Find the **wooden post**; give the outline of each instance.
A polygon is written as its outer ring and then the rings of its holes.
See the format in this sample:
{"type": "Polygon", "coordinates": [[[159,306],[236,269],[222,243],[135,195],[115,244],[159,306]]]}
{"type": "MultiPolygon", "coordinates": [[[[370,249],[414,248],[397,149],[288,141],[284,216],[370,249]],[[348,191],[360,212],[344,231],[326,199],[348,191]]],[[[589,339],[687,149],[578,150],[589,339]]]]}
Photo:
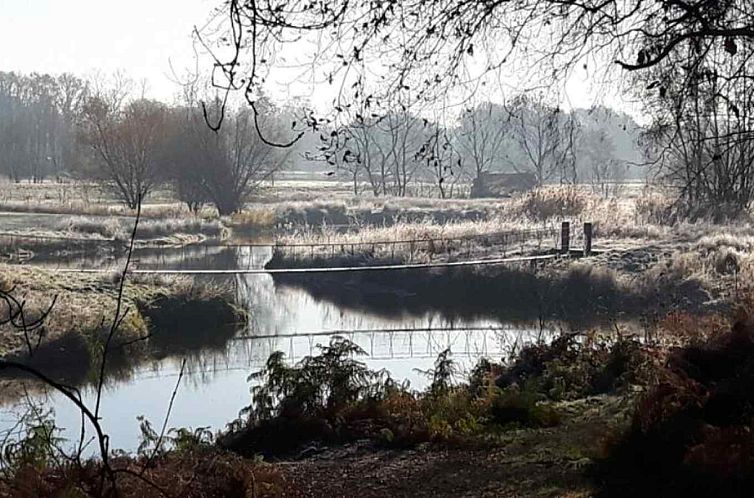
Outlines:
{"type": "Polygon", "coordinates": [[[584,251],[583,255],[586,257],[591,256],[592,246],[593,226],[591,222],[585,222],[584,225],[584,251]]]}
{"type": "Polygon", "coordinates": [[[561,227],[561,254],[569,254],[570,248],[570,223],[564,220],[561,227]]]}

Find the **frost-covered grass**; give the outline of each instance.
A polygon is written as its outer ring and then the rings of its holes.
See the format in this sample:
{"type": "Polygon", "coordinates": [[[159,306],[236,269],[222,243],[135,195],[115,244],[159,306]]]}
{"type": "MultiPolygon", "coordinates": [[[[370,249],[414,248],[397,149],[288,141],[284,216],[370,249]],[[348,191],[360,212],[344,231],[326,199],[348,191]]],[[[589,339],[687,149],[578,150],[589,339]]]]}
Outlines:
{"type": "MultiPolygon", "coordinates": [[[[193,217],[186,218],[144,219],[140,221],[137,231],[137,239],[146,240],[163,238],[181,234],[199,235],[219,238],[225,233],[222,223],[218,220],[209,220],[193,217]]],[[[111,239],[126,240],[130,238],[133,227],[131,219],[78,216],[73,218],[60,219],[57,226],[60,231],[76,235],[80,234],[89,235],[94,234],[111,239]]]]}
{"type": "MultiPolygon", "coordinates": [[[[32,352],[22,332],[5,324],[0,325],[0,356],[7,356],[40,368],[47,374],[75,385],[86,383],[100,359],[114,319],[121,276],[119,272],[96,274],[64,273],[28,266],[0,264],[0,288],[24,300],[24,317],[30,324],[51,308],[40,337],[37,330],[30,335],[32,352]]],[[[143,360],[149,358],[158,349],[162,354],[210,341],[218,342],[227,339],[246,318],[246,314],[236,308],[234,294],[228,286],[202,282],[183,276],[130,275],[126,280],[121,311],[122,317],[116,330],[109,364],[114,370],[107,374],[126,375],[143,360]],[[176,310],[186,312],[186,316],[176,318],[176,310]]],[[[7,314],[7,303],[3,301],[3,312],[7,314]]]]}
{"type": "Polygon", "coordinates": [[[463,221],[451,223],[439,223],[432,220],[417,222],[401,222],[388,226],[368,226],[356,231],[343,232],[333,228],[324,228],[316,230],[305,228],[277,237],[273,265],[285,266],[289,264],[299,266],[309,263],[317,266],[326,264],[327,260],[337,260],[339,264],[362,264],[415,263],[468,258],[476,258],[515,254],[523,249],[534,250],[554,247],[556,236],[553,230],[541,231],[543,227],[532,224],[510,223],[499,217],[481,221],[463,221]]]}

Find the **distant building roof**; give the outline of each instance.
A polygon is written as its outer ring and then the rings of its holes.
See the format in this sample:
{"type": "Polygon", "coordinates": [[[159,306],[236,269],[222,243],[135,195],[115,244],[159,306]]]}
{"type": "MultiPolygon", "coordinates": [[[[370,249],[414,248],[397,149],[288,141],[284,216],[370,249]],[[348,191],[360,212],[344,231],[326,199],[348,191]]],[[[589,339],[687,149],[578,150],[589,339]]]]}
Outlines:
{"type": "Polygon", "coordinates": [[[537,180],[535,175],[531,173],[481,173],[478,177],[473,180],[471,191],[471,197],[506,197],[518,192],[523,192],[531,190],[537,186],[537,180]]]}

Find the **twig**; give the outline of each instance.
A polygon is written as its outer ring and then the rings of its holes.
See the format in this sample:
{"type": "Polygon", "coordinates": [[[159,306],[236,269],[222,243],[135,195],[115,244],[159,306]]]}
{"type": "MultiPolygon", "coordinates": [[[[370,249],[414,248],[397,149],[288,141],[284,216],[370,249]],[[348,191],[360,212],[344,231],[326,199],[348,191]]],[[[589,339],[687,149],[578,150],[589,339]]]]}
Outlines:
{"type": "Polygon", "coordinates": [[[166,414],[164,419],[159,437],[151,454],[146,461],[143,466],[140,474],[143,475],[149,466],[151,466],[159,451],[163,441],[167,426],[172,410],[175,398],[184,374],[186,359],[184,358],[182,362],[179,374],[173,391],[170,400],[166,414]]]}
{"type": "Polygon", "coordinates": [[[102,390],[104,383],[106,365],[109,348],[113,338],[117,331],[118,327],[125,316],[125,312],[121,317],[121,309],[123,301],[123,295],[129,267],[134,249],[134,245],[141,212],[141,197],[139,199],[136,216],[130,242],[125,265],[121,275],[118,292],[116,310],[111,327],[106,340],[101,362],[98,383],[94,414],[98,419],[101,404],[102,390]]]}

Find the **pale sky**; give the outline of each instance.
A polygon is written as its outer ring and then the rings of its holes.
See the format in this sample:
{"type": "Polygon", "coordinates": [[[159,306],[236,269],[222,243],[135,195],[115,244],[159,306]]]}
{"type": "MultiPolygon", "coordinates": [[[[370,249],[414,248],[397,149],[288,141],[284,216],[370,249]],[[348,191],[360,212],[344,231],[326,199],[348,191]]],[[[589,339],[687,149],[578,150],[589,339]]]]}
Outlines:
{"type": "MultiPolygon", "coordinates": [[[[61,73],[67,71],[84,77],[96,70],[106,75],[122,69],[135,80],[147,79],[149,97],[170,100],[179,89],[172,81],[171,64],[179,72],[195,66],[191,33],[194,26],[202,27],[209,19],[214,9],[222,4],[222,0],[131,0],[126,2],[109,0],[0,0],[0,71],[61,73]]],[[[580,71],[567,82],[563,96],[565,107],[588,107],[595,103],[602,103],[637,115],[632,105],[611,92],[595,88],[585,71],[580,71]]],[[[292,88],[280,85],[267,90],[280,101],[296,94],[313,101],[314,106],[327,106],[334,93],[333,88],[292,88]]],[[[209,71],[206,64],[199,69],[209,71]]]]}
{"type": "Polygon", "coordinates": [[[111,73],[117,70],[124,70],[135,80],[145,78],[149,81],[150,95],[156,98],[167,99],[175,93],[177,87],[169,81],[171,60],[177,69],[192,65],[193,55],[191,32],[194,25],[202,25],[208,18],[213,8],[220,4],[220,0],[0,0],[0,70],[7,71],[59,73],[68,72],[83,75],[96,71],[111,73]]]}

